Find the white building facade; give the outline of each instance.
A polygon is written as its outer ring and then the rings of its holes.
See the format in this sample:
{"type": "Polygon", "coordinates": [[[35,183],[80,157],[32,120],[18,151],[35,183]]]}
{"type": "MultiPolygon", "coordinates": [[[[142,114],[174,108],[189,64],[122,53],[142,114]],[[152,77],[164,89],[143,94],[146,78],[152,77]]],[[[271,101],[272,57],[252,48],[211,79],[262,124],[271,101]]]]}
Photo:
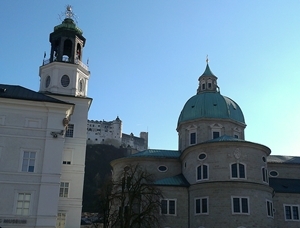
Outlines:
{"type": "Polygon", "coordinates": [[[87,67],[81,62],[83,49],[85,42],[82,32],[73,21],[71,8],[67,7],[65,20],[59,25],[54,27],[54,31],[50,34],[51,51],[50,60],[45,60],[40,69],[40,89],[38,93],[19,86],[0,85],[0,186],[0,227],[76,228],[80,227],[86,146],[86,128],[88,112],[92,99],[87,97],[88,80],[90,74],[87,67]]]}

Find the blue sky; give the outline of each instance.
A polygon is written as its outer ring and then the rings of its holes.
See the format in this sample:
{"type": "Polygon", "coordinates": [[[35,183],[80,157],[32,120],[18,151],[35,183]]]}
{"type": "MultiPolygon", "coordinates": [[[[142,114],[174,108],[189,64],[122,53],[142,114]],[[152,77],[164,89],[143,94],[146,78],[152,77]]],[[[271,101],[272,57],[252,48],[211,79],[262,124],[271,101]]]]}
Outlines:
{"type": "Polygon", "coordinates": [[[299,101],[300,95],[300,1],[256,0],[249,1],[233,0],[226,1],[208,0],[130,0],[126,1],[116,0],[79,1],[75,0],[63,1],[11,0],[1,2],[0,13],[1,45],[2,49],[0,57],[1,69],[0,83],[20,85],[38,91],[39,87],[39,67],[42,63],[44,51],[48,54],[50,50],[49,35],[55,26],[61,23],[58,15],[63,13],[67,4],[72,4],[74,13],[78,16],[78,24],[87,40],[83,53],[83,61],[88,60],[91,73],[88,95],[94,99],[89,114],[89,119],[110,121],[119,116],[123,123],[123,132],[138,135],[140,131],[149,131],[149,147],[153,149],[177,149],[177,135],[176,128],[178,116],[186,101],[195,94],[198,86],[198,78],[204,71],[206,65],[205,58],[209,56],[211,70],[218,78],[221,94],[229,97],[236,101],[243,111],[247,126],[245,133],[246,140],[263,144],[271,148],[272,154],[291,155],[298,155],[300,151],[299,117],[300,109],[299,101]]]}

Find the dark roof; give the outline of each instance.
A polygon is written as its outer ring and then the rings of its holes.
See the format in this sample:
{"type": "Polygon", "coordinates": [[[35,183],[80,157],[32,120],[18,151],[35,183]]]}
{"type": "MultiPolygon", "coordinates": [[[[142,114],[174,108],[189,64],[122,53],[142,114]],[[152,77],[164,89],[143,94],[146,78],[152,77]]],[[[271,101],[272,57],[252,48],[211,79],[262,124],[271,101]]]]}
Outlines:
{"type": "Polygon", "coordinates": [[[273,155],[270,155],[267,159],[268,163],[275,163],[292,164],[300,164],[300,157],[290,156],[273,155]]]}
{"type": "Polygon", "coordinates": [[[148,149],[131,155],[128,157],[149,157],[166,158],[179,158],[180,156],[180,151],[174,150],[158,150],[148,149]]]}
{"type": "Polygon", "coordinates": [[[177,186],[186,187],[190,186],[189,182],[186,179],[182,174],[179,174],[179,175],[172,177],[170,177],[158,180],[154,182],[155,185],[166,186],[177,186]]]}
{"type": "Polygon", "coordinates": [[[300,181],[299,179],[295,179],[277,178],[269,178],[269,184],[274,190],[276,194],[276,192],[281,193],[300,193],[300,181]]]}
{"type": "Polygon", "coordinates": [[[48,102],[66,104],[71,104],[48,96],[42,93],[36,92],[18,85],[12,85],[0,84],[0,98],[8,98],[13,99],[26,100],[44,102],[48,102]]]}

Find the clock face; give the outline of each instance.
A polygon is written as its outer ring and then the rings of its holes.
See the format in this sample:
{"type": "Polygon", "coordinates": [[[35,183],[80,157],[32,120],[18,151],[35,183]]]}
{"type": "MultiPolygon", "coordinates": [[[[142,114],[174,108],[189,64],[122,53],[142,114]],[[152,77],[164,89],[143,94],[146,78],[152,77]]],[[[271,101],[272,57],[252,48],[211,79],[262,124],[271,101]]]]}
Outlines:
{"type": "Polygon", "coordinates": [[[47,76],[45,85],[47,89],[49,86],[51,81],[51,77],[49,76],[47,76]]]}
{"type": "Polygon", "coordinates": [[[70,79],[68,75],[63,75],[61,79],[61,84],[63,87],[67,87],[70,83],[70,79]]]}

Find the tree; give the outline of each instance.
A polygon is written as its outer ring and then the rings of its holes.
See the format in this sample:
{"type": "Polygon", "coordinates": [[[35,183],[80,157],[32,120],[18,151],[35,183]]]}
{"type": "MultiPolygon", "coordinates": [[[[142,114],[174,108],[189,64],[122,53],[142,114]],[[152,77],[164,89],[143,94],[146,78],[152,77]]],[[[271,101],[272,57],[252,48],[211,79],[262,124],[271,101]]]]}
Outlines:
{"type": "Polygon", "coordinates": [[[106,209],[102,209],[103,213],[103,222],[104,228],[108,227],[131,228],[148,228],[159,227],[159,221],[158,217],[160,209],[160,201],[162,197],[162,193],[154,184],[154,180],[153,175],[142,169],[138,164],[134,166],[126,166],[121,174],[114,180],[110,181],[110,188],[108,184],[101,189],[98,193],[102,194],[100,198],[102,202],[101,205],[106,209]],[[112,189],[110,193],[107,192],[108,189],[112,189]]]}

